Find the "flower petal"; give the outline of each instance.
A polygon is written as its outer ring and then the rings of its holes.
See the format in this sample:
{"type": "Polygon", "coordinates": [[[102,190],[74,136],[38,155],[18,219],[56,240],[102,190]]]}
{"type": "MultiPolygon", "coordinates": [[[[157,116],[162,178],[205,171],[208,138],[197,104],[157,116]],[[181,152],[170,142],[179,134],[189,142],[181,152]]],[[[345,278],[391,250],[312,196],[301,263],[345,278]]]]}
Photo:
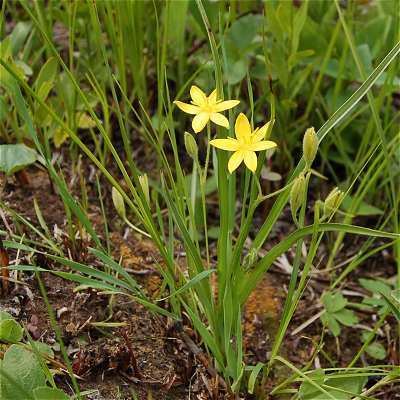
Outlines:
{"type": "Polygon", "coordinates": [[[215,104],[217,101],[217,89],[214,89],[208,97],[208,103],[211,104],[215,104]]]}
{"type": "Polygon", "coordinates": [[[232,108],[236,106],[241,102],[237,100],[226,100],[228,101],[223,101],[219,103],[215,106],[215,111],[219,112],[227,110],[232,108]]]}
{"type": "Polygon", "coordinates": [[[205,94],[201,89],[196,86],[192,85],[190,90],[190,94],[194,104],[200,106],[205,104],[207,99],[207,98],[205,94]]]}
{"type": "Polygon", "coordinates": [[[227,118],[221,114],[217,113],[211,113],[210,116],[211,121],[218,125],[225,127],[225,128],[229,128],[229,122],[227,118]]]}
{"type": "Polygon", "coordinates": [[[255,172],[257,168],[257,157],[255,152],[253,151],[245,151],[244,154],[244,161],[247,168],[253,172],[255,172]]]}
{"type": "Polygon", "coordinates": [[[253,132],[252,139],[253,142],[257,142],[262,140],[264,139],[267,132],[272,122],[272,125],[274,121],[270,121],[268,122],[260,128],[253,132]]]}
{"type": "Polygon", "coordinates": [[[276,147],[277,145],[275,142],[271,141],[259,141],[259,142],[251,144],[250,147],[252,151],[260,151],[270,149],[276,147]]]}
{"type": "Polygon", "coordinates": [[[230,158],[228,164],[228,170],[231,174],[234,170],[236,170],[243,160],[244,154],[244,152],[242,151],[236,151],[230,158]]]}
{"type": "Polygon", "coordinates": [[[232,138],[229,138],[225,139],[215,139],[210,141],[210,144],[217,148],[224,150],[232,151],[236,151],[238,150],[240,146],[237,140],[232,138]]]}
{"type": "Polygon", "coordinates": [[[178,107],[179,108],[186,113],[191,114],[197,114],[201,112],[201,110],[198,106],[186,103],[179,101],[174,101],[174,105],[175,103],[178,107]]]}
{"type": "Polygon", "coordinates": [[[235,132],[237,139],[246,142],[246,139],[250,139],[251,133],[251,129],[250,124],[246,116],[242,113],[240,113],[236,120],[235,127],[235,132]]]}
{"type": "Polygon", "coordinates": [[[204,112],[202,112],[198,114],[193,118],[192,125],[193,130],[197,133],[204,129],[204,128],[209,120],[209,114],[204,112]]]}

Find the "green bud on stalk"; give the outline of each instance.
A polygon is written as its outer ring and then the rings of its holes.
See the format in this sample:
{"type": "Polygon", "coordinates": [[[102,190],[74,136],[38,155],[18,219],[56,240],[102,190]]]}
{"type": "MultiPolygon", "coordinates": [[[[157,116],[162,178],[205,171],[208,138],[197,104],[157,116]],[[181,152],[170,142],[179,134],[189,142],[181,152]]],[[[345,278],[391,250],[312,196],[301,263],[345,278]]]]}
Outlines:
{"type": "Polygon", "coordinates": [[[143,174],[138,177],[139,181],[140,184],[145,196],[147,202],[150,204],[150,197],[149,184],[147,174],[143,174]]]}
{"type": "Polygon", "coordinates": [[[303,142],[303,155],[308,168],[310,168],[315,158],[318,149],[319,141],[317,136],[313,127],[307,129],[304,135],[303,142]]]}
{"type": "Polygon", "coordinates": [[[332,212],[336,210],[339,206],[344,196],[344,193],[336,187],[328,194],[324,202],[323,209],[323,218],[327,218],[331,216],[332,212]]]}
{"type": "Polygon", "coordinates": [[[189,154],[192,159],[196,160],[198,155],[198,147],[196,141],[192,135],[190,133],[186,132],[184,134],[184,142],[187,153],[189,154]]]}
{"type": "Polygon", "coordinates": [[[125,220],[126,216],[125,206],[123,197],[122,196],[118,190],[114,187],[112,189],[112,200],[115,208],[119,216],[124,220],[125,220]]]}
{"type": "Polygon", "coordinates": [[[305,190],[305,179],[304,175],[300,174],[295,180],[292,186],[290,193],[290,204],[292,215],[294,220],[297,221],[297,217],[296,217],[298,209],[301,207],[303,201],[305,190]]]}

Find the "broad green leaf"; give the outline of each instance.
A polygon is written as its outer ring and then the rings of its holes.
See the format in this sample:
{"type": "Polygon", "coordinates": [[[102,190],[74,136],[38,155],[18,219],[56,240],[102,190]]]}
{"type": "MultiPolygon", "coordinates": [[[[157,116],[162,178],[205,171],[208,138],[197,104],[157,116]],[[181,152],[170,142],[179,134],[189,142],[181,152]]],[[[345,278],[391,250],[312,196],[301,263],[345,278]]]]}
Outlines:
{"type": "Polygon", "coordinates": [[[260,15],[252,14],[248,14],[233,22],[226,35],[226,40],[228,45],[236,48],[239,54],[244,51],[248,49],[255,37],[261,25],[263,17],[260,15]]]}
{"type": "Polygon", "coordinates": [[[382,307],[386,306],[385,300],[380,298],[367,298],[363,299],[362,303],[373,307],[382,307]]]}
{"type": "Polygon", "coordinates": [[[348,309],[343,309],[341,310],[336,312],[331,315],[342,324],[348,326],[353,326],[353,325],[358,323],[359,320],[353,311],[348,309]]]}
{"type": "MultiPolygon", "coordinates": [[[[363,376],[342,377],[337,375],[333,376],[325,375],[319,373],[314,381],[322,387],[337,400],[349,400],[355,396],[360,394],[367,380],[367,378],[363,376]]],[[[299,398],[302,400],[326,400],[326,394],[322,392],[305,380],[301,386],[299,392],[299,398]]],[[[309,376],[312,380],[312,376],[309,376]]]]}
{"type": "MultiPolygon", "coordinates": [[[[393,22],[393,18],[389,15],[377,15],[377,17],[371,20],[366,21],[363,25],[362,29],[358,29],[354,31],[356,43],[370,43],[372,47],[371,51],[374,58],[378,56],[380,51],[382,51],[382,47],[386,43],[382,36],[386,29],[390,28],[390,27],[393,22]]],[[[385,1],[380,3],[384,6],[384,3],[393,4],[395,2],[385,1]]],[[[360,45],[358,49],[360,52],[360,45]]]]}
{"type": "Polygon", "coordinates": [[[52,348],[48,345],[45,343],[39,341],[35,341],[34,344],[37,350],[40,354],[48,356],[52,358],[54,357],[54,352],[52,348]]]}
{"type": "Polygon", "coordinates": [[[76,94],[75,89],[73,83],[70,78],[65,72],[61,72],[57,80],[56,79],[55,87],[57,94],[60,98],[67,114],[71,114],[75,111],[74,102],[75,97],[76,99],[76,94]]]}
{"type": "Polygon", "coordinates": [[[334,313],[342,309],[347,305],[347,301],[340,292],[334,293],[330,293],[328,292],[323,295],[321,300],[324,305],[324,306],[328,313],[334,313]]]}
{"type": "MultiPolygon", "coordinates": [[[[369,45],[367,43],[363,43],[365,44],[362,44],[357,47],[357,51],[361,61],[366,73],[369,74],[371,73],[373,69],[372,62],[372,57],[369,45]]],[[[358,76],[357,72],[355,72],[355,76],[358,76]]]]}
{"type": "Polygon", "coordinates": [[[6,319],[0,321],[0,341],[7,342],[15,343],[20,342],[23,336],[23,329],[19,323],[13,319],[6,319]]]}
{"type": "Polygon", "coordinates": [[[208,238],[214,239],[218,239],[220,234],[220,228],[218,226],[214,226],[210,228],[209,228],[207,232],[207,234],[208,238]]]}
{"type": "Polygon", "coordinates": [[[350,195],[347,195],[343,200],[341,204],[341,207],[343,210],[351,212],[356,215],[361,216],[382,215],[384,211],[376,207],[363,202],[354,210],[352,208],[352,204],[354,200],[350,195]]]}
{"type": "Polygon", "coordinates": [[[375,280],[371,279],[367,279],[361,278],[360,280],[359,278],[359,283],[366,289],[373,293],[378,295],[381,293],[385,293],[386,295],[390,295],[391,289],[391,287],[387,284],[377,279],[375,280]]]}
{"type": "Polygon", "coordinates": [[[0,311],[0,322],[7,320],[13,319],[13,317],[8,313],[4,311],[0,311]]]}
{"type": "MultiPolygon", "coordinates": [[[[343,393],[342,391],[331,389],[327,390],[334,396],[336,400],[345,400],[352,399],[356,395],[360,394],[368,378],[364,376],[357,377],[356,375],[351,377],[328,378],[325,383],[326,386],[330,386],[344,391],[351,392],[349,393],[343,393]]],[[[322,399],[321,397],[318,398],[322,399]]]]}
{"type": "MultiPolygon", "coordinates": [[[[309,399],[313,398],[312,396],[317,394],[321,392],[313,385],[309,382],[308,381],[304,381],[301,385],[299,391],[299,398],[302,399],[309,399]]],[[[325,373],[323,369],[317,369],[306,375],[319,386],[320,386],[324,384],[325,380],[325,373]]]]}
{"type": "Polygon", "coordinates": [[[236,84],[242,80],[246,75],[248,65],[248,61],[245,59],[241,59],[234,62],[228,64],[227,76],[228,82],[228,83],[232,85],[236,84]]]}
{"type": "Polygon", "coordinates": [[[6,175],[10,175],[22,169],[38,160],[38,155],[36,151],[30,148],[23,144],[8,144],[4,145],[0,145],[0,171],[4,172],[6,175]]]}
{"type": "MultiPolygon", "coordinates": [[[[36,358],[32,351],[26,350],[21,346],[13,344],[5,353],[1,367],[12,377],[16,384],[29,393],[38,387],[45,386],[45,375],[41,368],[39,361],[36,358]]],[[[20,392],[16,391],[14,385],[6,379],[2,378],[2,389],[6,399],[9,400],[21,400],[20,392]]]]}
{"type": "MultiPolygon", "coordinates": [[[[206,14],[212,29],[217,31],[218,25],[218,21],[220,10],[218,2],[210,1],[206,1],[201,3],[204,8],[204,13],[206,14]]],[[[192,16],[207,38],[207,30],[203,21],[201,12],[198,6],[195,1],[189,1],[189,9],[192,16]]]]}
{"type": "Polygon", "coordinates": [[[380,360],[384,360],[386,357],[386,351],[384,347],[381,343],[375,342],[367,346],[366,350],[365,348],[366,353],[372,357],[372,358],[380,360]]]}
{"type": "Polygon", "coordinates": [[[322,314],[320,318],[323,324],[328,327],[328,328],[332,333],[335,337],[339,336],[341,331],[340,326],[336,319],[330,314],[326,312],[327,313],[322,314]]]}
{"type": "Polygon", "coordinates": [[[177,2],[170,2],[169,4],[168,21],[167,19],[168,31],[168,39],[171,50],[176,56],[181,57],[184,50],[185,42],[185,30],[187,18],[188,10],[189,0],[184,0],[177,2]]]}
{"type": "Polygon", "coordinates": [[[62,390],[45,386],[37,388],[33,391],[33,396],[35,400],[69,400],[69,396],[62,391],[62,390]]]}
{"type": "MultiPolygon", "coordinates": [[[[53,86],[53,83],[49,81],[47,81],[43,83],[38,90],[37,94],[40,99],[45,100],[50,92],[53,86]]],[[[42,113],[43,113],[42,111],[40,117],[42,117],[42,113]]]]}
{"type": "Polygon", "coordinates": [[[14,319],[9,313],[0,310],[0,341],[2,341],[14,343],[18,342],[22,339],[23,335],[23,329],[14,319]]]}
{"type": "MultiPolygon", "coordinates": [[[[57,75],[57,71],[58,63],[57,59],[54,57],[50,57],[46,62],[41,69],[35,82],[35,86],[38,91],[43,90],[42,88],[44,84],[50,84],[50,87],[52,87],[54,81],[57,75]]],[[[45,97],[39,96],[43,101],[46,96],[48,95],[44,96],[45,97]]]]}

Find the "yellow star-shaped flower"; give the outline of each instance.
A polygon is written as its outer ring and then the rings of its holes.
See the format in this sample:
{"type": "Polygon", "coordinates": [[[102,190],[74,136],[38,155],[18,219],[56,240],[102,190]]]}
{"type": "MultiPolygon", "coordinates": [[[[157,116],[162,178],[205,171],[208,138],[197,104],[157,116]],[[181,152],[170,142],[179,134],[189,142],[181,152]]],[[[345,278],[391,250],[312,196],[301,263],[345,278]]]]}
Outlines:
{"type": "Polygon", "coordinates": [[[230,158],[228,164],[228,169],[230,173],[237,169],[243,160],[247,168],[254,172],[257,170],[257,157],[255,152],[270,149],[278,146],[275,142],[264,139],[271,121],[270,121],[260,128],[258,128],[252,133],[250,124],[246,116],[242,113],[240,113],[236,120],[235,129],[236,138],[216,139],[210,141],[211,145],[220,149],[235,152],[230,158]]]}
{"type": "Polygon", "coordinates": [[[192,100],[191,104],[186,103],[179,101],[173,101],[184,112],[195,115],[192,124],[193,130],[197,133],[203,130],[209,120],[210,120],[216,124],[229,129],[229,120],[223,115],[219,113],[234,107],[241,102],[237,100],[229,100],[225,101],[217,100],[217,93],[216,89],[207,97],[203,91],[196,86],[191,86],[190,93],[192,100]]]}

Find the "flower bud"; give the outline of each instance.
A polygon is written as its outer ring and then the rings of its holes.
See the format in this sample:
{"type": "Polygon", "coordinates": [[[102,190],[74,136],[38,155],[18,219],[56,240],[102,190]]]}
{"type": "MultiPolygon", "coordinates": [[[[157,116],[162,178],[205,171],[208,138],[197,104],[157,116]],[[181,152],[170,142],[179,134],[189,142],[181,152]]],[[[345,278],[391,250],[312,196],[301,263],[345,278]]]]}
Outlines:
{"type": "Polygon", "coordinates": [[[147,202],[150,204],[150,199],[149,184],[147,174],[143,174],[138,177],[139,181],[140,184],[145,196],[147,202]]]}
{"type": "Polygon", "coordinates": [[[114,206],[119,216],[123,219],[127,218],[126,217],[126,214],[124,200],[122,196],[118,190],[114,187],[112,189],[112,198],[114,206]]]}
{"type": "Polygon", "coordinates": [[[290,205],[293,218],[296,222],[296,215],[298,210],[302,204],[305,190],[305,179],[304,175],[300,174],[295,180],[292,186],[290,193],[290,205]]]}
{"type": "Polygon", "coordinates": [[[197,159],[198,153],[198,147],[196,142],[194,138],[190,133],[186,132],[184,134],[184,142],[187,153],[194,159],[197,159]]]}
{"type": "Polygon", "coordinates": [[[255,249],[250,249],[249,253],[243,258],[243,262],[242,264],[245,269],[247,269],[251,267],[255,262],[257,259],[258,255],[258,251],[255,249]]]}
{"type": "Polygon", "coordinates": [[[307,129],[304,135],[303,142],[303,155],[306,163],[308,167],[312,167],[311,166],[315,158],[318,148],[319,141],[317,136],[313,127],[307,129]]]}
{"type": "Polygon", "coordinates": [[[324,202],[323,209],[323,218],[326,218],[330,216],[334,210],[336,210],[339,206],[345,194],[336,187],[328,194],[324,202]]]}

